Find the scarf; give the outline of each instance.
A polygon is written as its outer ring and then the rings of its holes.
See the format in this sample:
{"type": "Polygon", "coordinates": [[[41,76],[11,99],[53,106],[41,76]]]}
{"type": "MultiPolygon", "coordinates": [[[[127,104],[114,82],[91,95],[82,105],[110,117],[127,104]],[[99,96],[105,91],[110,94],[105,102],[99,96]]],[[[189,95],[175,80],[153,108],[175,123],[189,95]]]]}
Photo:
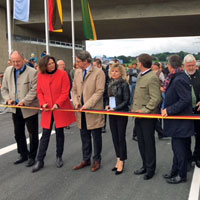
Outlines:
{"type": "Polygon", "coordinates": [[[124,81],[122,78],[120,78],[116,80],[112,79],[109,83],[108,88],[108,94],[109,98],[111,96],[116,96],[117,94],[117,89],[121,86],[124,81]]]}
{"type": "Polygon", "coordinates": [[[172,79],[174,78],[175,74],[183,71],[182,67],[177,68],[174,72],[168,74],[168,75],[164,81],[163,84],[164,91],[165,93],[170,84],[172,79]]]}

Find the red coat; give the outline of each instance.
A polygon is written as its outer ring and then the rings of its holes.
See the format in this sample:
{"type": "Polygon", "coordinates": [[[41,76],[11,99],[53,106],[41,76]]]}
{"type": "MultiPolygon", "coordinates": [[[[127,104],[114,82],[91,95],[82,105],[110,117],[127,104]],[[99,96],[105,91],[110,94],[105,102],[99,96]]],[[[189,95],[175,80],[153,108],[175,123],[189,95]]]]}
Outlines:
{"type": "MultiPolygon", "coordinates": [[[[69,98],[70,86],[70,81],[68,76],[66,72],[64,71],[58,70],[53,74],[43,74],[39,73],[38,78],[37,89],[37,93],[40,104],[40,106],[47,103],[48,104],[48,108],[52,108],[53,105],[56,104],[61,108],[69,109],[73,109],[72,105],[69,98]]],[[[50,129],[51,120],[52,112],[54,119],[56,128],[59,128],[68,126],[74,122],[76,121],[75,114],[72,112],[57,111],[59,110],[55,111],[49,111],[47,112],[43,111],[42,114],[41,125],[43,128],[50,129]]]]}

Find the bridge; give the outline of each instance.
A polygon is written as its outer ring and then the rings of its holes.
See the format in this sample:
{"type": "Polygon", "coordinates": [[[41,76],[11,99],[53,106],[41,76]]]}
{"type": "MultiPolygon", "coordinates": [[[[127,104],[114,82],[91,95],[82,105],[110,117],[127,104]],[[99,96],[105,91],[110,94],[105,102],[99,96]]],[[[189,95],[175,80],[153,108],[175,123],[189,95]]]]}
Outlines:
{"type": "MultiPolygon", "coordinates": [[[[98,39],[109,39],[132,38],[166,37],[193,36],[200,36],[200,0],[134,0],[91,0],[90,3],[96,27],[98,39]]],[[[17,35],[33,37],[44,39],[45,37],[44,30],[44,3],[40,0],[31,1],[30,20],[27,24],[19,21],[12,21],[12,33],[17,35]]],[[[64,33],[51,33],[49,39],[62,42],[71,42],[71,23],[70,0],[62,0],[63,9],[64,29],[64,33]]],[[[3,47],[0,51],[3,58],[0,62],[0,66],[5,65],[8,57],[7,53],[6,22],[6,0],[0,2],[0,17],[2,22],[0,25],[0,41],[3,47]]],[[[75,34],[76,44],[84,44],[85,39],[83,33],[81,11],[81,5],[80,0],[74,0],[75,34]]],[[[13,41],[13,47],[22,50],[28,55],[33,51],[38,54],[44,50],[45,46],[28,45],[22,44],[17,41],[13,41]]],[[[66,56],[66,60],[71,60],[71,51],[52,47],[51,49],[51,53],[56,56],[66,56]]]]}

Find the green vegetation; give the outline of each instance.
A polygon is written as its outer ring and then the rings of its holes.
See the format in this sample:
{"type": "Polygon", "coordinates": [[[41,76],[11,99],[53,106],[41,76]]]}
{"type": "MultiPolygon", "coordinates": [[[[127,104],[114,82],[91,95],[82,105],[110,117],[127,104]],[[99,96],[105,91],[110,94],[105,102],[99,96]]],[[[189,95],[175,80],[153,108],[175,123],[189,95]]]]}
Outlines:
{"type": "MultiPolygon", "coordinates": [[[[155,54],[152,54],[153,60],[156,61],[163,62],[167,62],[167,58],[172,55],[176,54],[178,55],[183,59],[186,54],[187,56],[188,52],[185,52],[181,51],[179,52],[173,53],[167,52],[155,54]]],[[[127,57],[123,55],[119,56],[114,58],[118,59],[122,59],[125,64],[129,64],[135,62],[137,57],[136,55],[135,57],[129,56],[127,57]]],[[[197,60],[200,60],[200,52],[196,53],[198,54],[193,54],[197,60]]]]}

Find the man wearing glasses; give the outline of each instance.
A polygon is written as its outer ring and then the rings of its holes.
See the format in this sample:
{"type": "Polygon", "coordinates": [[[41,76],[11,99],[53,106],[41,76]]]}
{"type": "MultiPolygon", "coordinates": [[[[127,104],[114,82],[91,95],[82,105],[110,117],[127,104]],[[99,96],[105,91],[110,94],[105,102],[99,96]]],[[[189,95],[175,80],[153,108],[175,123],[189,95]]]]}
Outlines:
{"type": "MultiPolygon", "coordinates": [[[[73,94],[73,102],[76,109],[83,111],[86,109],[99,110],[103,110],[103,96],[105,85],[105,76],[102,70],[92,66],[92,59],[90,53],[86,51],[80,51],[76,56],[76,63],[79,69],[77,69],[75,73],[72,92],[73,94]]],[[[101,159],[102,143],[102,139],[101,130],[105,123],[104,119],[104,115],[96,114],[92,114],[81,112],[77,112],[76,114],[78,127],[80,128],[80,134],[82,143],[82,147],[83,161],[72,169],[77,170],[90,165],[90,158],[92,154],[92,144],[91,137],[92,135],[94,145],[94,149],[93,164],[91,169],[93,173],[100,168],[101,159]]]]}

